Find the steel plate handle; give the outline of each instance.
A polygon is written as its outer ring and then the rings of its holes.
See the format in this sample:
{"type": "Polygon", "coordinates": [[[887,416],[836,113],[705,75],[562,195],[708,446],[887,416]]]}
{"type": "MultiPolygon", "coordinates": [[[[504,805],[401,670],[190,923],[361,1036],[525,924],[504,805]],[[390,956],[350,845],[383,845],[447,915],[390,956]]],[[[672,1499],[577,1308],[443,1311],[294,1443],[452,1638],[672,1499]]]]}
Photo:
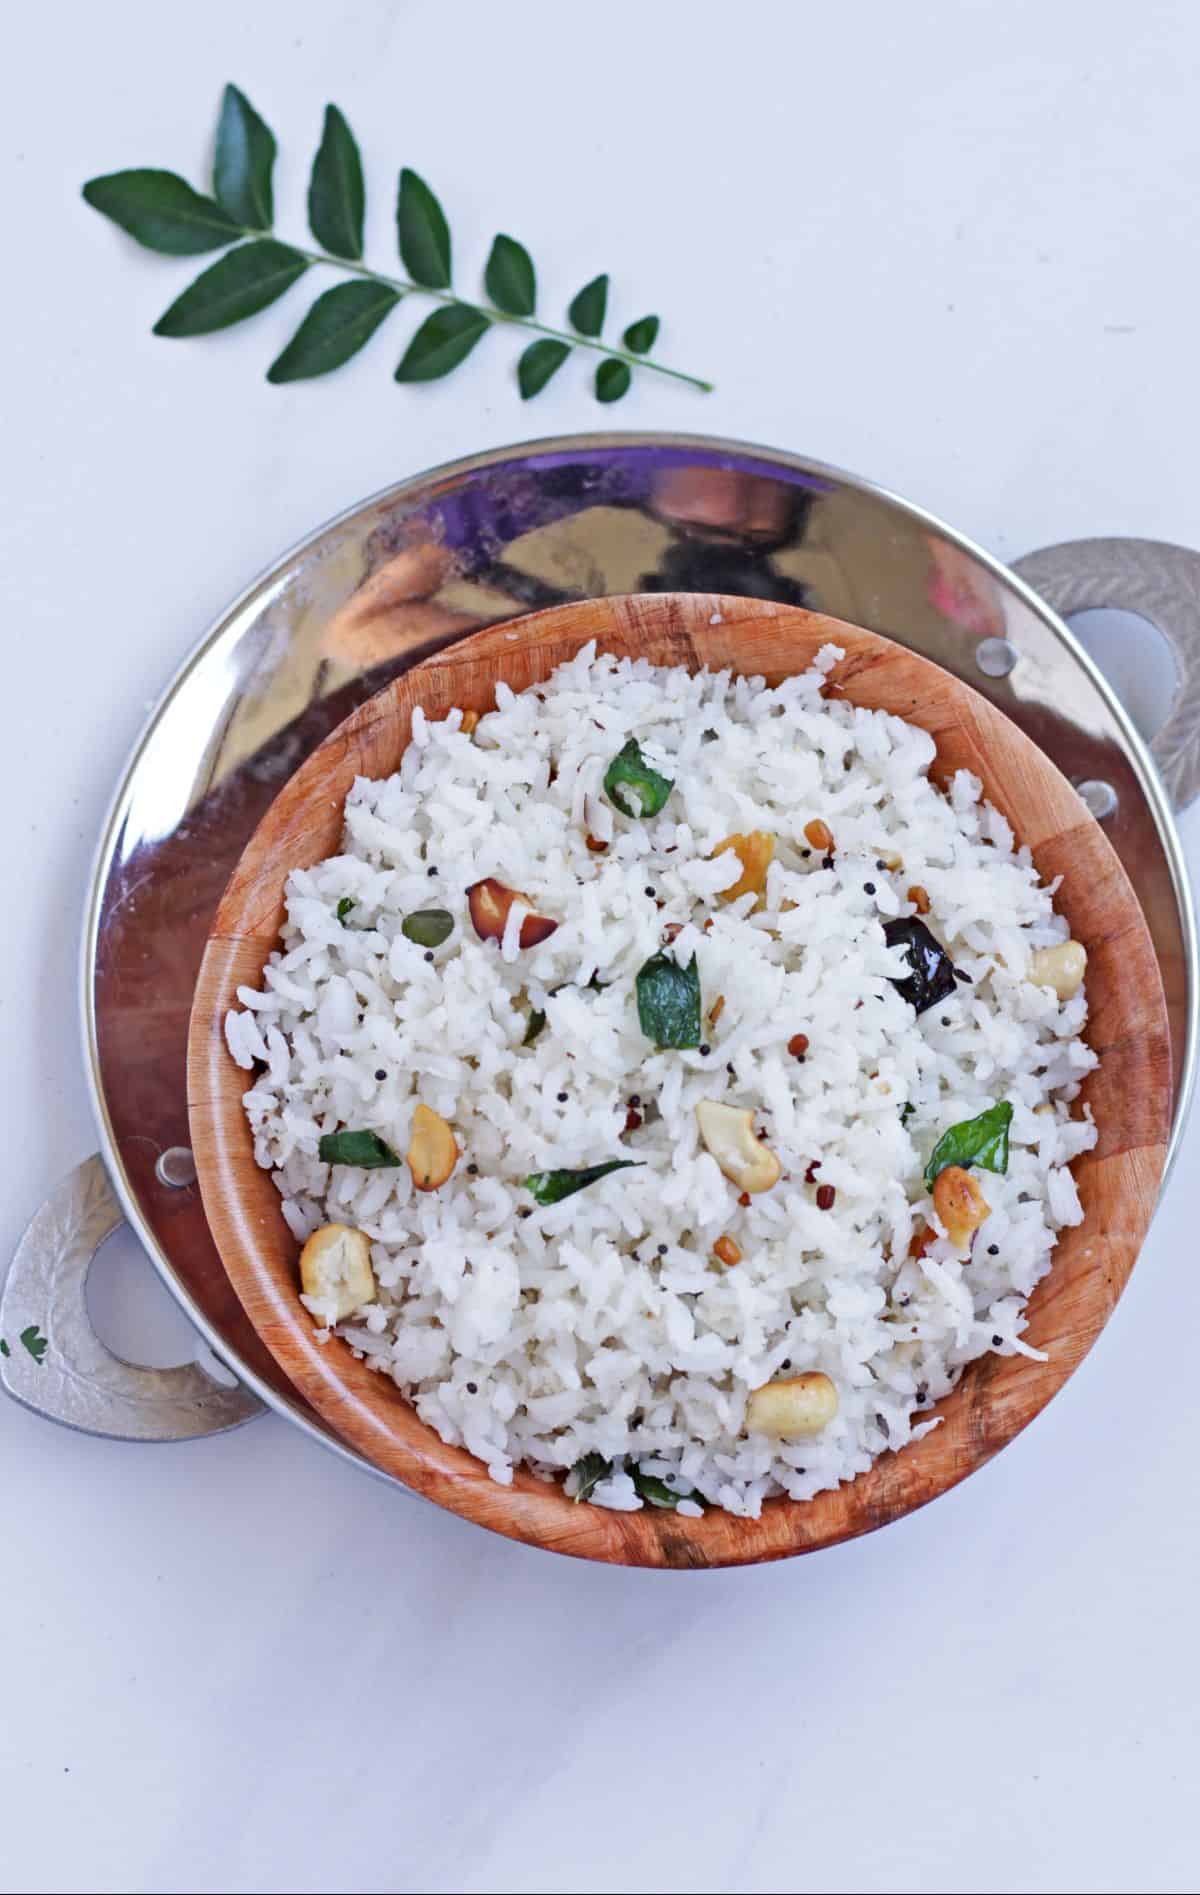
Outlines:
{"type": "Polygon", "coordinates": [[[84,1432],[113,1439],[150,1442],[183,1441],[222,1432],[265,1412],[264,1405],[243,1386],[222,1386],[195,1363],[160,1370],[127,1363],[112,1353],[94,1332],[86,1303],[87,1274],[100,1245],[121,1224],[123,1215],[99,1156],[92,1156],[64,1179],[35,1214],[13,1257],[0,1300],[0,1383],[8,1394],[39,1415],[84,1432]]]}
{"type": "Polygon", "coordinates": [[[1149,620],[1167,641],[1177,666],[1178,686],[1170,713],[1149,746],[1176,810],[1184,808],[1200,794],[1200,552],[1166,542],[1122,537],[1072,540],[1032,552],[1013,563],[1013,570],[1061,616],[1101,607],[1134,611],[1149,620]]]}

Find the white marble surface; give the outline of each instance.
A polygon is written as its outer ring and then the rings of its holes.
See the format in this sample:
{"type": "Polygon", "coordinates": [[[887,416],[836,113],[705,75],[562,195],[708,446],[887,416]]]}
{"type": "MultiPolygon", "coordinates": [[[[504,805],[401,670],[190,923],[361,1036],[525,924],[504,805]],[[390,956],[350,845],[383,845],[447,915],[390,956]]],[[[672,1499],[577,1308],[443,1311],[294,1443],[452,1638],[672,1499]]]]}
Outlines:
{"type": "MultiPolygon", "coordinates": [[[[10,870],[0,957],[0,1243],[6,1256],[46,1188],[96,1144],[80,1070],[73,981],[78,918],[101,807],[149,700],[216,609],[280,548],[361,494],[450,455],[534,434],[611,423],[706,430],[772,441],[866,472],[914,496],[1005,556],[1072,535],[1124,532],[1195,542],[1200,12],[1186,0],[938,0],[579,9],[543,0],[447,7],[444,0],[211,0],[200,10],[118,0],[104,7],[22,7],[6,31],[3,509],[8,711],[0,783],[10,870]],[[167,164],[199,177],[221,82],[241,82],[281,134],[280,221],[298,233],[306,165],[325,99],[339,99],[360,132],[373,185],[370,249],[390,258],[390,177],[404,160],[427,172],[452,208],[462,266],[479,264],[497,226],[530,242],[552,303],[607,266],[621,317],[661,308],[666,358],[716,377],[710,399],[647,380],[604,416],[569,370],[530,411],[514,398],[494,339],[451,384],[406,393],[389,380],[396,336],[326,383],[274,391],[261,379],[295,307],[206,343],[160,343],[147,332],[189,269],[139,252],[78,202],[85,176],[131,163],[167,164]]],[[[1069,1390],[999,1461],[923,1514],[866,1541],[768,1570],[700,1577],[598,1571],[513,1547],[357,1476],[273,1417],[209,1445],[140,1451],[60,1432],[7,1405],[0,1419],[6,1596],[0,1667],[0,1885],[9,1890],[1184,1890],[1196,1887],[1196,1596],[1197,1123],[1126,1300],[1069,1390]]],[[[166,1333],[157,1286],[127,1253],[107,1301],[166,1333]]],[[[1193,866],[1200,864],[1200,814],[1182,823],[1193,866]]]]}

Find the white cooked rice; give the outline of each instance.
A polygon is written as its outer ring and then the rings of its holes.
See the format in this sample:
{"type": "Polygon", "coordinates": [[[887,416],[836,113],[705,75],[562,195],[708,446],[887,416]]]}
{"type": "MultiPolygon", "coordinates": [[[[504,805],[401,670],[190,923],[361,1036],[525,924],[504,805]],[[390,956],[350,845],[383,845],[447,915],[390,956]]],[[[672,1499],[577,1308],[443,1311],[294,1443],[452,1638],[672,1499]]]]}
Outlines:
{"type": "Polygon", "coordinates": [[[943,795],[926,777],[935,745],[920,728],[819,694],[837,649],[785,684],[619,661],[587,648],[536,691],[515,695],[503,685],[473,737],[417,714],[400,771],[385,781],[358,781],[347,800],[343,853],[289,879],[282,947],[226,1026],[233,1058],[260,1071],[245,1098],[259,1164],[272,1170],[297,1239],[332,1220],[366,1232],[379,1294],[337,1332],[404,1391],[444,1441],[464,1445],[503,1483],[519,1462],[555,1478],[592,1451],[615,1463],[592,1499],[614,1508],[640,1507],[626,1463],[744,1516],[781,1490],[801,1500],[851,1477],[929,1429],[922,1415],[983,1352],[1023,1353],[1024,1302],[1049,1267],[1057,1230],[1083,1217],[1068,1162],[1095,1142],[1094,1126],[1068,1109],[1095,1057],[1083,1041],[1085,994],[1064,1002],[1024,978],[1030,952],[1068,934],[1023,848],[965,771],[943,795]],[[941,1132],[1004,1098],[1014,1106],[1007,1174],[972,1171],[992,1209],[967,1261],[943,1235],[915,1259],[909,1240],[935,1218],[922,1167],[941,1132]],[[698,955],[705,1012],[725,996],[708,1052],[653,1049],[639,1028],[633,979],[672,921],[684,924],[671,950],[682,965],[698,955]],[[407,1167],[367,1171],[319,1162],[322,1133],[371,1128],[402,1154],[418,1100],[451,1121],[463,1157],[441,1190],[417,1193],[407,1167]],[[698,1140],[694,1106],[705,1097],[752,1108],[784,1175],[746,1207],[698,1140]],[[931,897],[930,925],[971,982],[919,1017],[891,983],[909,970],[881,923],[914,912],[906,890],[919,882],[931,897]],[[838,1415],[818,1436],[787,1442],[743,1431],[747,1392],[789,1371],[823,1370],[837,1386],[838,1415]],[[544,945],[522,952],[512,918],[499,947],[475,937],[464,891],[491,875],[561,924],[544,945]],[[602,794],[605,768],[630,735],[676,786],[656,819],[628,820],[602,794]],[[763,909],[716,899],[741,873],[721,839],[756,828],[778,837],[763,909]],[[537,1208],[522,1182],[530,1171],[588,1166],[617,1155],[641,1160],[553,1207],[537,1208]],[[455,930],[431,961],[399,932],[405,914],[435,904],[453,913],[455,930]],[[801,837],[810,818],[828,822],[837,844],[829,869],[801,837]],[[837,1202],[822,1212],[804,1175],[814,1159],[837,1202]],[[713,1242],[730,1232],[744,1257],[729,1269],[712,1260],[713,1242]],[[633,1094],[654,1108],[640,1130],[623,1132],[633,1094]],[[533,1007],[549,1022],[534,1045],[521,1045],[533,1007]],[[785,1050],[798,1031],[811,1042],[803,1063],[785,1050]]]}

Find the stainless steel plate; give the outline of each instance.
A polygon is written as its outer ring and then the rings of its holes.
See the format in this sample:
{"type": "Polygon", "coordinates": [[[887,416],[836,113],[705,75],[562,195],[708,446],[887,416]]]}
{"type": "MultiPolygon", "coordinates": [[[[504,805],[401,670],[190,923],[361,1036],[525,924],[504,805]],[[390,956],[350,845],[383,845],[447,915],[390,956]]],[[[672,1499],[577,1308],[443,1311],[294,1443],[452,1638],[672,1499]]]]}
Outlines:
{"type": "Polygon", "coordinates": [[[85,1049],[105,1158],[119,1200],[169,1287],[211,1344],[264,1399],[346,1455],[281,1376],[240,1311],[211,1242],[194,1183],[172,1183],[164,1154],[188,1143],[184,1053],[190,999],[208,925],[229,871],[269,801],[306,754],[352,707],[425,654],[475,629],[545,604],[640,590],[711,590],[775,598],[827,611],[890,635],[963,677],[1010,714],[1071,776],[1111,809],[1104,822],[1145,908],[1166,981],[1174,1044],[1177,1130],[1190,1086],[1195,1025],[1195,937],[1187,885],[1165,794],[1147,752],[1109,687],[1046,604],[1009,571],[918,508],[839,470],[770,450],[703,438],[606,434],[540,442],[478,456],[399,484],[343,515],[275,563],[210,630],[160,701],[130,762],[104,829],[86,921],[83,961],[85,1049]]]}

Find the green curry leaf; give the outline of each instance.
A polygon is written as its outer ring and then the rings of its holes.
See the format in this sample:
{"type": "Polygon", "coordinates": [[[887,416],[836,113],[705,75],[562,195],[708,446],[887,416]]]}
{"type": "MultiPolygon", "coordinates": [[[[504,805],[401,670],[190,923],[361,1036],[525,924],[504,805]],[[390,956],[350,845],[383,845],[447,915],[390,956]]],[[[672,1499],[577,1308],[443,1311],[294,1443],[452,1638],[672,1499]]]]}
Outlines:
{"type": "Polygon", "coordinates": [[[633,1466],[627,1469],[638,1495],[650,1505],[663,1509],[674,1510],[682,1500],[692,1502],[703,1507],[705,1503],[700,1495],[694,1491],[678,1492],[656,1477],[645,1474],[639,1467],[633,1466]]]}
{"type": "Polygon", "coordinates": [[[319,1143],[319,1157],[323,1163],[348,1165],[364,1169],[399,1167],[403,1161],[376,1132],[369,1130],[345,1130],[321,1136],[319,1143]]]}
{"type": "Polygon", "coordinates": [[[553,1170],[529,1174],[523,1182],[539,1205],[546,1206],[556,1204],[615,1171],[624,1168],[636,1168],[640,1161],[614,1160],[576,1170],[553,1170]]]}
{"type": "Polygon", "coordinates": [[[698,967],[695,954],[686,967],[680,967],[669,954],[659,952],[644,964],[635,979],[639,1020],[642,1032],[659,1048],[690,1049],[701,1045],[701,994],[698,967]]]}
{"type": "Polygon", "coordinates": [[[572,1468],[571,1473],[576,1477],[577,1483],[573,1498],[576,1503],[587,1501],[598,1484],[612,1476],[612,1463],[596,1451],[584,1455],[572,1468]]]}
{"type": "Polygon", "coordinates": [[[630,737],[609,765],[603,780],[604,788],[609,798],[623,815],[631,818],[655,816],[662,811],[674,785],[674,780],[659,773],[647,763],[636,740],[630,737]]]}
{"type": "Polygon", "coordinates": [[[547,1017],[544,1011],[535,1009],[530,1012],[526,1029],[521,1044],[526,1047],[531,1046],[535,1042],[545,1026],[547,1017]]]}
{"type": "Polygon", "coordinates": [[[1009,1130],[1013,1114],[1013,1106],[1005,1101],[996,1103],[975,1118],[955,1124],[944,1133],[935,1146],[925,1170],[925,1182],[931,1187],[941,1171],[950,1166],[966,1167],[972,1164],[1001,1175],[1007,1170],[1009,1130]]]}
{"type": "Polygon", "coordinates": [[[213,174],[213,191],[217,202],[244,228],[268,231],[274,219],[272,177],[277,146],[272,132],[237,86],[226,84],[217,129],[213,174]]]}

